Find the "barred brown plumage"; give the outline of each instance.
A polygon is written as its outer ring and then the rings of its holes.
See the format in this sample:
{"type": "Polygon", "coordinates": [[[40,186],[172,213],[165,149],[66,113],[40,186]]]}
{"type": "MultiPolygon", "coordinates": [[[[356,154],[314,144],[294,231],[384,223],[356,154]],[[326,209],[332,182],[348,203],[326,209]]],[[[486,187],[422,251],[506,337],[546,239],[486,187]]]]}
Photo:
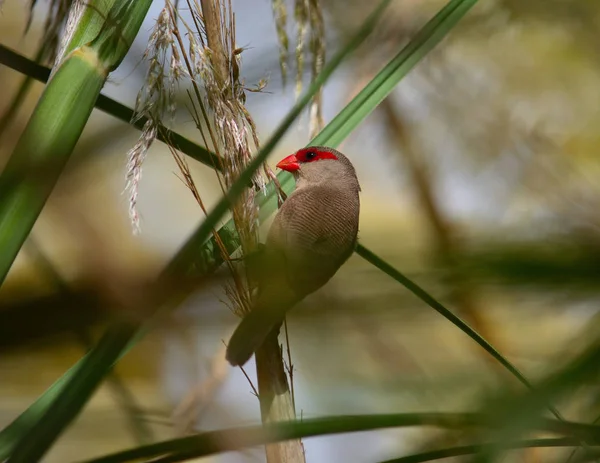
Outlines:
{"type": "Polygon", "coordinates": [[[293,173],[297,183],[296,189],[283,204],[274,220],[268,235],[257,276],[259,290],[252,311],[246,315],[232,336],[227,348],[227,359],[233,366],[245,364],[271,331],[279,329],[287,311],[309,294],[326,284],[353,252],[357,239],[360,207],[359,196],[360,187],[353,164],[341,153],[328,147],[309,147],[301,150],[281,161],[277,166],[293,173]]]}

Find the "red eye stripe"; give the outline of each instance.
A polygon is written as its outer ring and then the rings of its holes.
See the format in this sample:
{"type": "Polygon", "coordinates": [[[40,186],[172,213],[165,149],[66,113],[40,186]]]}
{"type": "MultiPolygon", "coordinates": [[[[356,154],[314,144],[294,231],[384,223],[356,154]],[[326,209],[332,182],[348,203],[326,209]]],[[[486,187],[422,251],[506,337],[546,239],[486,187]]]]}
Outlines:
{"type": "Polygon", "coordinates": [[[330,159],[337,160],[338,158],[336,155],[329,151],[325,151],[312,148],[308,147],[300,150],[296,153],[296,157],[299,162],[309,162],[326,159],[330,159]]]}

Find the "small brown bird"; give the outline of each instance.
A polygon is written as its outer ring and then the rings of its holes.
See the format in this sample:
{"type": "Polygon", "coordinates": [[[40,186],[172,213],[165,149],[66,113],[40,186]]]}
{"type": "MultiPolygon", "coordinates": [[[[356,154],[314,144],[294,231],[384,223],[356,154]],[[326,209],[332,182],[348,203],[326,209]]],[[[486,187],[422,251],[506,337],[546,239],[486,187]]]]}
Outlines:
{"type": "Polygon", "coordinates": [[[359,201],[360,186],[353,165],[343,154],[331,148],[314,146],[302,149],[280,161],[276,166],[292,173],[296,180],[296,188],[279,210],[270,229],[267,240],[259,259],[260,264],[252,266],[258,289],[253,309],[241,322],[231,337],[226,354],[227,360],[234,366],[245,364],[273,329],[279,330],[287,311],[304,298],[326,284],[354,251],[357,239],[360,206],[359,201]]]}

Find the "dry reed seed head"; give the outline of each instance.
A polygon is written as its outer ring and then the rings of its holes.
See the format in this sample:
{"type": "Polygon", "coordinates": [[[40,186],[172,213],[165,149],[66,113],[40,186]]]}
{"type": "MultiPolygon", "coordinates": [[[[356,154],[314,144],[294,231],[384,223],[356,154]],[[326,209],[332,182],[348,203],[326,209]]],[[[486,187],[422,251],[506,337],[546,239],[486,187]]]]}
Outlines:
{"type": "Polygon", "coordinates": [[[143,56],[149,62],[149,66],[144,85],[138,94],[135,109],[137,118],[144,116],[159,120],[166,113],[174,114],[174,104],[175,84],[180,79],[184,72],[177,50],[174,46],[173,27],[168,5],[162,9],[152,32],[148,45],[143,56]],[[170,67],[166,67],[167,59],[170,63],[170,67]],[[165,91],[165,78],[168,80],[165,91]]]}
{"type": "Polygon", "coordinates": [[[153,29],[146,51],[146,54],[155,51],[153,50],[169,49],[173,43],[172,28],[172,23],[170,13],[169,6],[165,6],[161,11],[153,29]]]}
{"type": "MultiPolygon", "coordinates": [[[[320,0],[296,0],[294,14],[297,29],[295,53],[297,71],[296,77],[295,95],[298,99],[303,87],[303,76],[306,58],[305,54],[309,52],[312,56],[311,74],[313,81],[321,71],[325,61],[325,28],[320,0]]],[[[311,139],[321,130],[324,124],[322,114],[322,91],[319,91],[313,98],[309,107],[309,132],[311,139]]]]}
{"type": "MultiPolygon", "coordinates": [[[[229,188],[252,159],[249,143],[250,138],[258,148],[258,138],[255,125],[245,107],[245,89],[240,79],[241,56],[244,49],[235,47],[235,17],[225,2],[212,2],[212,6],[222,10],[216,15],[222,22],[218,28],[206,26],[200,3],[189,0],[188,4],[192,16],[193,28],[180,18],[189,43],[184,45],[178,30],[173,27],[173,33],[169,32],[169,28],[157,25],[152,35],[151,44],[156,48],[171,49],[171,66],[169,70],[169,89],[173,89],[174,83],[184,75],[189,76],[195,91],[189,93],[192,100],[192,114],[205,141],[214,143],[212,148],[221,155],[223,170],[221,177],[224,188],[229,188]],[[186,58],[184,71],[181,55],[186,58]],[[214,49],[206,47],[209,42],[214,49]]],[[[257,240],[258,211],[254,203],[254,190],[247,190],[235,205],[233,213],[240,236],[246,244],[257,240]]],[[[140,97],[140,108],[160,105],[160,100],[147,98],[164,79],[160,72],[149,72],[149,84],[140,97]]],[[[157,23],[171,24],[174,15],[165,7],[157,23]]],[[[148,49],[147,57],[154,62],[157,69],[161,70],[159,54],[148,49]]],[[[259,172],[255,177],[256,184],[264,185],[264,180],[259,172]]],[[[185,181],[190,180],[184,175],[185,181]]]]}
{"type": "Polygon", "coordinates": [[[203,56],[203,51],[193,33],[189,33],[188,36],[189,43],[188,46],[188,58],[194,75],[190,77],[193,79],[195,75],[200,75],[203,65],[202,60],[203,62],[202,54],[203,56]]]}
{"type": "MultiPolygon", "coordinates": [[[[245,90],[240,78],[240,69],[242,65],[242,49],[235,46],[235,18],[225,5],[220,5],[222,22],[219,29],[204,27],[204,34],[214,34],[206,40],[214,49],[204,47],[203,62],[203,79],[207,104],[211,108],[216,135],[222,150],[224,165],[223,179],[226,187],[230,187],[252,159],[249,143],[250,136],[258,142],[255,125],[245,107],[245,90]]],[[[253,247],[257,241],[258,235],[257,221],[258,213],[254,200],[255,192],[251,189],[244,192],[233,208],[234,220],[245,252],[253,247]]],[[[254,178],[257,183],[264,185],[264,180],[258,171],[254,178]]]]}
{"type": "Polygon", "coordinates": [[[284,0],[272,0],[272,9],[275,20],[277,34],[279,47],[280,71],[281,69],[282,80],[285,86],[287,78],[287,63],[289,52],[289,39],[286,28],[287,28],[287,9],[284,0]]]}
{"type": "MultiPolygon", "coordinates": [[[[233,313],[239,316],[242,316],[250,311],[250,307],[245,303],[245,299],[238,287],[233,283],[230,282],[224,285],[225,293],[229,301],[223,301],[229,308],[233,313]]],[[[248,289],[244,287],[243,290],[247,293],[248,289]]]]}
{"type": "Polygon", "coordinates": [[[66,19],[66,24],[54,58],[54,64],[51,73],[51,77],[57,69],[62,59],[67,46],[74,34],[80,19],[84,12],[85,0],[72,0],[71,4],[68,11],[68,15],[66,19]]]}
{"type": "Polygon", "coordinates": [[[142,172],[142,165],[148,150],[157,135],[157,129],[163,117],[168,114],[171,124],[174,120],[176,108],[175,97],[177,84],[186,73],[185,69],[182,64],[180,54],[175,46],[174,31],[174,26],[168,5],[161,10],[153,29],[146,49],[143,56],[149,65],[144,84],[138,93],[136,99],[134,121],[144,117],[148,119],[136,144],[127,154],[126,190],[129,194],[129,213],[135,235],[140,232],[140,222],[137,210],[137,202],[138,190],[142,172]]]}
{"type": "Polygon", "coordinates": [[[167,106],[166,110],[169,115],[171,124],[174,123],[176,108],[176,88],[182,77],[187,74],[182,64],[179,53],[176,48],[172,49],[168,81],[168,89],[167,106]]]}
{"type": "Polygon", "coordinates": [[[142,174],[142,165],[149,149],[156,137],[156,125],[153,121],[149,119],[144,126],[140,137],[132,149],[127,153],[126,180],[126,190],[129,195],[129,214],[133,229],[134,234],[140,233],[140,224],[139,215],[137,209],[137,201],[139,186],[142,174]]]}
{"type": "MultiPolygon", "coordinates": [[[[83,0],[51,0],[48,6],[43,28],[44,33],[40,41],[41,47],[41,55],[43,60],[54,61],[61,56],[66,44],[70,38],[77,22],[75,21],[69,31],[65,30],[65,34],[60,34],[71,17],[79,18],[83,7],[83,0]],[[65,37],[69,39],[66,42],[65,37]]],[[[33,20],[34,11],[37,1],[33,0],[30,3],[30,9],[25,30],[27,33],[33,20]]]]}
{"type": "Polygon", "coordinates": [[[306,38],[308,31],[308,20],[309,16],[308,12],[309,6],[308,0],[296,0],[295,5],[295,15],[297,29],[295,53],[297,70],[296,77],[296,89],[295,87],[296,98],[299,96],[302,90],[302,79],[304,68],[304,53],[306,38]]]}
{"type": "MultiPolygon", "coordinates": [[[[310,43],[310,50],[312,54],[312,80],[314,80],[322,70],[325,60],[325,29],[322,10],[319,0],[310,0],[310,9],[309,16],[311,32],[310,43]]],[[[320,89],[312,99],[309,111],[309,131],[311,140],[322,130],[324,123],[322,113],[322,89],[320,89]]]]}

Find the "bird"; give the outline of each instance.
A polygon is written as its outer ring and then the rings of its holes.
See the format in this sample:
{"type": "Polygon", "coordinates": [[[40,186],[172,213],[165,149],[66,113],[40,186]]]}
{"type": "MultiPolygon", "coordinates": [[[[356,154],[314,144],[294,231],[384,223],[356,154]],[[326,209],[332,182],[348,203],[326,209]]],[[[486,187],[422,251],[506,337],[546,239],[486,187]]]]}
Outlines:
{"type": "Polygon", "coordinates": [[[354,166],[346,156],[332,148],[321,146],[308,146],[286,157],[278,163],[277,167],[292,174],[296,181],[296,188],[278,210],[267,236],[265,244],[261,246],[259,254],[247,268],[257,286],[257,292],[253,300],[252,308],[243,318],[233,333],[227,346],[226,358],[232,366],[243,366],[271,333],[278,333],[287,311],[307,296],[325,285],[351,255],[356,247],[359,224],[360,203],[359,194],[361,190],[354,166]]]}

